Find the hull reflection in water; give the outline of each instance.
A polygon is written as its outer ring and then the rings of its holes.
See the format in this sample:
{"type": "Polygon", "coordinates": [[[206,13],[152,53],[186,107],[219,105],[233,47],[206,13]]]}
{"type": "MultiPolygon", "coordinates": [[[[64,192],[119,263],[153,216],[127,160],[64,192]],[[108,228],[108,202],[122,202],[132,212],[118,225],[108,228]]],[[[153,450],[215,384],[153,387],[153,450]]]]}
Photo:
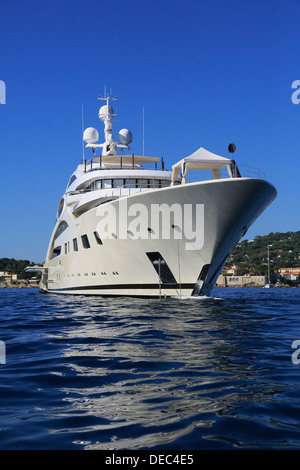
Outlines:
{"type": "MultiPolygon", "coordinates": [[[[218,438],[213,430],[220,417],[233,419],[235,406],[251,397],[252,401],[263,402],[279,391],[273,389],[272,381],[255,386],[261,370],[252,368],[256,348],[250,344],[251,356],[242,351],[248,348],[243,337],[248,327],[237,305],[224,306],[224,300],[209,298],[188,300],[158,299],[151,302],[151,307],[142,299],[131,300],[121,299],[112,301],[81,297],[76,301],[71,297],[74,307],[66,311],[74,327],[62,329],[52,338],[64,346],[63,353],[70,378],[70,385],[63,388],[65,407],[61,413],[54,412],[52,433],[66,433],[80,436],[75,442],[82,445],[87,449],[119,449],[176,448],[176,440],[181,439],[181,448],[197,449],[203,446],[203,438],[208,442],[218,438]],[[74,418],[68,427],[55,429],[55,419],[70,415],[74,418]],[[186,435],[186,447],[182,446],[186,435]]],[[[260,333],[258,328],[255,332],[255,343],[259,344],[260,333]]]]}

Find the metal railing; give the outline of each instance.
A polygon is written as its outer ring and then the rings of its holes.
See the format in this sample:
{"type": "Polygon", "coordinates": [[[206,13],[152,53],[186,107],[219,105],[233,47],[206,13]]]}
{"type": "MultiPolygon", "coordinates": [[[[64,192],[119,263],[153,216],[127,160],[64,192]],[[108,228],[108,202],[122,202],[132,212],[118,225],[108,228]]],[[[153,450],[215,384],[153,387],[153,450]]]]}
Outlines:
{"type": "Polygon", "coordinates": [[[261,179],[265,180],[267,179],[265,173],[259,169],[255,167],[253,167],[249,165],[240,165],[238,166],[240,173],[241,177],[249,177],[261,179]]]}
{"type": "Polygon", "coordinates": [[[99,157],[99,161],[95,161],[94,157],[90,159],[84,161],[84,172],[87,172],[97,170],[120,170],[131,169],[150,170],[169,171],[165,167],[163,158],[161,157],[159,162],[147,163],[137,163],[135,159],[134,153],[132,156],[131,163],[126,163],[122,161],[122,156],[118,155],[117,154],[116,163],[110,164],[107,162],[102,162],[101,156],[99,157]]]}
{"type": "MultiPolygon", "coordinates": [[[[267,179],[265,173],[259,169],[255,167],[248,165],[241,165],[231,168],[232,172],[232,177],[235,178],[243,177],[256,178],[260,179],[265,180],[267,179]]],[[[202,181],[206,181],[213,180],[214,178],[212,170],[194,170],[187,173],[187,183],[202,181]]],[[[227,168],[222,168],[220,174],[220,179],[226,179],[230,178],[227,168]]]]}

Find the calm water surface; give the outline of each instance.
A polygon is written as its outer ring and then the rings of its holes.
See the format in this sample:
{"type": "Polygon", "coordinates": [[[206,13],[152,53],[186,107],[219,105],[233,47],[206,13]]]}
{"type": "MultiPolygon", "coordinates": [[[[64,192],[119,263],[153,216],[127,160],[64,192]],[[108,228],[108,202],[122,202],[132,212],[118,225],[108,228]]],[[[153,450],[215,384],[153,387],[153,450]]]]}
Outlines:
{"type": "Polygon", "coordinates": [[[293,341],[300,340],[300,289],[219,289],[213,291],[214,298],[186,299],[145,299],[44,295],[36,289],[0,289],[0,340],[6,343],[6,364],[0,364],[0,449],[149,449],[153,450],[250,449],[300,449],[300,365],[292,363],[293,341]]]}

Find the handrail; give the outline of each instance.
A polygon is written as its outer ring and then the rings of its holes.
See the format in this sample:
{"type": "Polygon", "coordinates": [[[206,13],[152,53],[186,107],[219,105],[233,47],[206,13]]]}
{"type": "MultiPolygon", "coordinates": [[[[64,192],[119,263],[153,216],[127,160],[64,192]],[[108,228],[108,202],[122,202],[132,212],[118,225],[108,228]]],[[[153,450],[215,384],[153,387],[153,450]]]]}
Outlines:
{"type": "Polygon", "coordinates": [[[239,167],[240,173],[242,177],[256,177],[260,179],[266,180],[267,179],[265,173],[258,168],[250,166],[251,165],[239,165],[239,167]]]}
{"type": "Polygon", "coordinates": [[[87,160],[84,160],[84,173],[91,171],[98,170],[109,170],[113,169],[120,170],[133,169],[150,170],[148,169],[159,171],[170,171],[165,168],[164,161],[162,157],[159,162],[154,162],[153,164],[149,163],[135,163],[134,159],[135,155],[133,153],[132,158],[132,164],[126,163],[122,163],[122,156],[118,155],[120,158],[120,163],[113,164],[112,166],[107,162],[103,162],[100,156],[99,162],[95,162],[93,157],[87,160]],[[90,166],[90,168],[87,167],[90,166]]]}

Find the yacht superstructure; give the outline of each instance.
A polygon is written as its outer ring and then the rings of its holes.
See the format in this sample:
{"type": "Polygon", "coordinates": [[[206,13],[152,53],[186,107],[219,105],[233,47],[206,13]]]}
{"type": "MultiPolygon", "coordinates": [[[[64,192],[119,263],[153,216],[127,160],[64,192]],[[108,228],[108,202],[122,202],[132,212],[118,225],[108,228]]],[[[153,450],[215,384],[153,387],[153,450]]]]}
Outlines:
{"type": "Polygon", "coordinates": [[[63,294],[148,296],[190,296],[209,295],[222,268],[231,251],[253,222],[276,196],[276,189],[262,177],[242,177],[234,160],[216,155],[202,148],[173,165],[172,170],[165,170],[162,158],[129,154],[123,155],[123,150],[130,150],[131,132],[126,129],[121,129],[115,142],[113,135],[113,122],[115,115],[110,103],[113,99],[108,95],[103,98],[106,103],[99,109],[99,118],[104,124],[104,142],[100,144],[98,131],[94,128],[87,128],[82,135],[87,147],[91,149],[93,157],[88,161],[84,160],[71,176],[65,192],[59,203],[56,223],[52,233],[44,265],[40,270],[42,274],[41,291],[63,294]],[[187,174],[189,170],[205,174],[209,169],[212,179],[187,183],[187,174]],[[102,153],[97,156],[98,148],[102,153]]]}

